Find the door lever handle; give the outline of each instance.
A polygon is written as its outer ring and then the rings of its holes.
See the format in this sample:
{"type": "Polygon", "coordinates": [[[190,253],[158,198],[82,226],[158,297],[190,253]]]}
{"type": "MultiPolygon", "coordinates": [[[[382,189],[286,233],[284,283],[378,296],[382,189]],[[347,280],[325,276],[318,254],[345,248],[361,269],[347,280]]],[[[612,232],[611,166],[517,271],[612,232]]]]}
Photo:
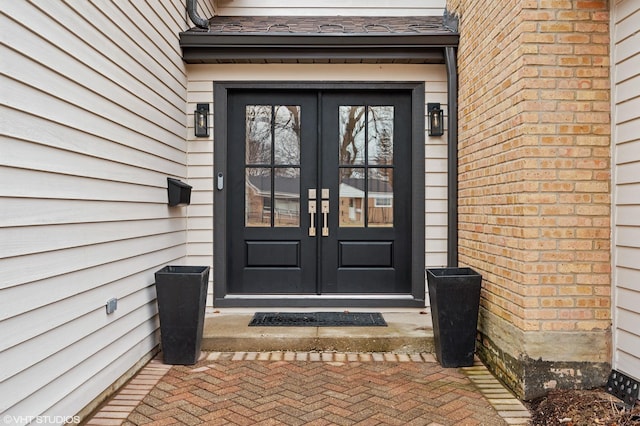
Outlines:
{"type": "Polygon", "coordinates": [[[323,216],[322,236],[325,237],[329,236],[328,220],[329,208],[329,200],[322,200],[321,205],[321,212],[323,216]]]}
{"type": "Polygon", "coordinates": [[[308,209],[310,217],[310,224],[308,234],[311,238],[316,236],[316,220],[315,216],[317,211],[316,190],[314,189],[308,189],[308,209]]]}
{"type": "Polygon", "coordinates": [[[328,216],[330,209],[330,203],[329,199],[330,197],[330,193],[329,189],[323,188],[321,192],[322,199],[321,204],[321,212],[323,216],[322,236],[325,237],[329,236],[328,220],[328,216]]]}
{"type": "Polygon", "coordinates": [[[309,211],[310,219],[309,236],[313,237],[316,236],[315,218],[316,212],[316,200],[309,200],[309,211]]]}

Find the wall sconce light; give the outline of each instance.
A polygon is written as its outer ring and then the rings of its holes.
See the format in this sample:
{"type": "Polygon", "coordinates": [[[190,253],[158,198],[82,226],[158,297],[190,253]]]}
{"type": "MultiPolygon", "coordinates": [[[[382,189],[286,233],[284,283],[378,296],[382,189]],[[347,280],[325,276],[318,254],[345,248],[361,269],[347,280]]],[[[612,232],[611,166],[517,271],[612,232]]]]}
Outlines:
{"type": "Polygon", "coordinates": [[[429,136],[440,136],[444,134],[443,117],[443,111],[441,107],[440,103],[428,103],[427,106],[429,125],[429,136]]]}
{"type": "Polygon", "coordinates": [[[202,104],[198,103],[196,109],[194,112],[194,132],[196,137],[208,137],[209,135],[208,117],[209,111],[209,104],[202,104]]]}

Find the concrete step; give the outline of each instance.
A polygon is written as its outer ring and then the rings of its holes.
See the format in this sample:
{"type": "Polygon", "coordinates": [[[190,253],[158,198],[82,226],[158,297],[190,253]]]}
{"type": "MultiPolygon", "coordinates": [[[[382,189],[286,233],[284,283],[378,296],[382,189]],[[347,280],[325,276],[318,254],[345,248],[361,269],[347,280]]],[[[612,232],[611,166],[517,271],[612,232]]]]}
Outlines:
{"type": "Polygon", "coordinates": [[[389,326],[385,327],[248,327],[254,314],[248,313],[235,313],[207,314],[204,326],[202,349],[206,351],[231,352],[292,351],[381,352],[412,353],[432,353],[434,348],[432,324],[430,315],[412,311],[381,313],[389,326]]]}

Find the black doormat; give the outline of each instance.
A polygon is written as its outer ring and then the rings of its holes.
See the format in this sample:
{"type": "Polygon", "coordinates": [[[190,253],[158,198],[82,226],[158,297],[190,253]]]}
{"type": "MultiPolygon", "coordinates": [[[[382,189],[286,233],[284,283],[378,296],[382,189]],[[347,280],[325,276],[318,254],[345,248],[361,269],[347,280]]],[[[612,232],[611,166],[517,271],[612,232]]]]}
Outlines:
{"type": "Polygon", "coordinates": [[[354,326],[358,327],[371,326],[387,326],[386,322],[380,313],[365,313],[359,312],[355,313],[337,312],[292,313],[286,312],[256,312],[248,326],[268,326],[303,327],[345,327],[354,326]]]}

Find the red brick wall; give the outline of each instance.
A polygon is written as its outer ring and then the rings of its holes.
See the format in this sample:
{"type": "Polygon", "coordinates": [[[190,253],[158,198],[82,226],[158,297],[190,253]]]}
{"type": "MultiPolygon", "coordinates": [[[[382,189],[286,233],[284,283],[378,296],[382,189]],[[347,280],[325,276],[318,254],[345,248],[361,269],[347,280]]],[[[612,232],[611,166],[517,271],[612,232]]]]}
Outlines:
{"type": "MultiPolygon", "coordinates": [[[[610,307],[610,154],[609,6],[607,1],[565,0],[448,0],[448,9],[459,16],[461,38],[458,54],[459,80],[459,262],[477,269],[484,277],[480,331],[489,339],[504,339],[492,334],[490,323],[504,322],[517,331],[520,341],[509,342],[509,353],[515,358],[530,356],[527,341],[536,332],[573,332],[577,341],[592,341],[594,332],[600,350],[609,348],[610,307]]],[[[573,357],[561,349],[548,357],[573,357]]],[[[547,349],[537,346],[536,354],[547,349]]]]}

